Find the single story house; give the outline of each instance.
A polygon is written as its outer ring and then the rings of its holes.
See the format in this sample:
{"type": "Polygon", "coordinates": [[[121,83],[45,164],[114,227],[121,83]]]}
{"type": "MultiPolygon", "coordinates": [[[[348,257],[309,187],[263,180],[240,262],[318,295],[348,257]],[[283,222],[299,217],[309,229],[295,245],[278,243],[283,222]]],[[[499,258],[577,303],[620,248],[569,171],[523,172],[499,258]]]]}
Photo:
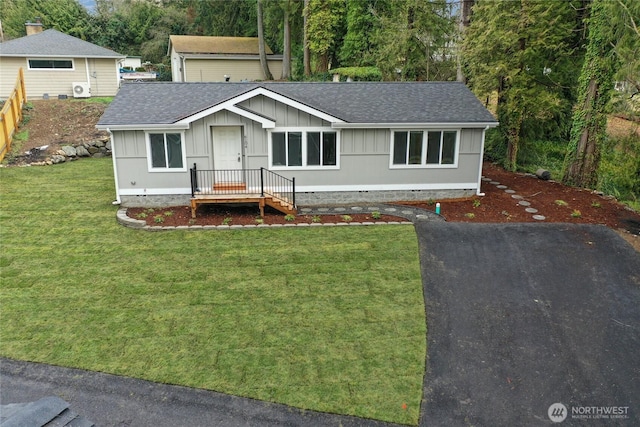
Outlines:
{"type": "MultiPolygon", "coordinates": [[[[266,79],[259,59],[259,39],[255,37],[230,37],[206,36],[170,35],[168,50],[168,55],[171,59],[172,78],[173,82],[197,82],[254,81],[266,79]]],[[[274,79],[280,79],[282,75],[282,55],[275,55],[269,47],[265,45],[268,66],[274,79]]]]}
{"type": "Polygon", "coordinates": [[[119,62],[124,60],[125,56],[107,49],[52,29],[43,31],[30,31],[32,35],[0,43],[0,98],[6,99],[13,89],[20,67],[24,70],[27,98],[71,97],[114,96],[120,87],[119,62]]]}
{"type": "Polygon", "coordinates": [[[276,192],[288,194],[283,198],[297,205],[439,199],[474,195],[480,192],[485,131],[499,123],[464,84],[456,82],[372,82],[328,83],[309,82],[229,83],[184,83],[157,82],[125,84],[98,122],[97,128],[110,132],[117,202],[125,206],[156,206],[185,205],[204,194],[211,196],[247,192],[264,193],[264,187],[287,186],[276,192]]]}

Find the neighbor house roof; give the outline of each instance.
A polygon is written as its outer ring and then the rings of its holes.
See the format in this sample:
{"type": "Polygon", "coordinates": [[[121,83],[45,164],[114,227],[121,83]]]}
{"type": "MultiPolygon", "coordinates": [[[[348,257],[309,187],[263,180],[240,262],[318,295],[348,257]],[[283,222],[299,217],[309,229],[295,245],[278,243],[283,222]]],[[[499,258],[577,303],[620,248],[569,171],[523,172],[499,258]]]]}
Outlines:
{"type": "Polygon", "coordinates": [[[8,41],[0,44],[0,56],[23,57],[29,56],[52,57],[67,57],[108,58],[124,58],[125,56],[113,51],[60,32],[54,29],[49,29],[40,33],[8,41]]]}
{"type": "Polygon", "coordinates": [[[285,83],[281,82],[251,83],[187,83],[157,82],[153,83],[133,83],[124,85],[99,121],[98,128],[133,127],[137,125],[169,125],[188,122],[213,112],[220,107],[228,107],[249,109],[245,101],[255,96],[266,96],[302,109],[332,122],[335,127],[350,127],[378,125],[383,124],[396,126],[422,124],[465,124],[477,127],[498,125],[496,120],[464,84],[456,82],[357,82],[329,83],[305,82],[285,83]]]}
{"type": "MultiPolygon", "coordinates": [[[[173,48],[176,52],[184,54],[214,54],[237,55],[259,55],[259,39],[256,37],[232,37],[210,36],[171,35],[170,35],[170,44],[169,51],[173,48]]],[[[265,43],[265,50],[268,55],[273,53],[269,47],[265,43]]]]}

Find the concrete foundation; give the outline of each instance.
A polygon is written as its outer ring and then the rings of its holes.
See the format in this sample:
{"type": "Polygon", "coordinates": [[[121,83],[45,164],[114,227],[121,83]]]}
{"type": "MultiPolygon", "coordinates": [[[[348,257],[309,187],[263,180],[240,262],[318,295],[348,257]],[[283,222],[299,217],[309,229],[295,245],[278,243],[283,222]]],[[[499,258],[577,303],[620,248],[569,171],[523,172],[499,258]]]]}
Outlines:
{"type": "MultiPolygon", "coordinates": [[[[296,205],[303,206],[341,205],[352,203],[390,203],[398,201],[416,201],[439,200],[466,197],[472,197],[475,193],[475,188],[466,190],[402,190],[378,191],[332,192],[320,192],[296,193],[296,205]]],[[[121,207],[154,207],[185,206],[190,204],[190,195],[149,195],[145,196],[121,196],[121,207]]]]}

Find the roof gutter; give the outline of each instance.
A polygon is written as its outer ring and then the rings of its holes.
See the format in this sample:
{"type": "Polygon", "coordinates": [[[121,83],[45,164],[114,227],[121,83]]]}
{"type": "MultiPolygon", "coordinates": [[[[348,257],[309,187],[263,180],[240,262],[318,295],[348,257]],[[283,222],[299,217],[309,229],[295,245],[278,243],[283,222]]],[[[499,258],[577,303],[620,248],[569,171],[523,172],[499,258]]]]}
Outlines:
{"type": "Polygon", "coordinates": [[[472,122],[440,123],[442,122],[402,123],[397,122],[389,123],[349,123],[339,122],[337,123],[332,123],[331,127],[337,129],[376,129],[380,128],[409,129],[418,129],[433,128],[444,129],[477,128],[487,129],[498,126],[498,122],[472,122]]]}
{"type": "Polygon", "coordinates": [[[14,57],[41,58],[80,58],[103,59],[124,59],[127,57],[123,55],[95,55],[73,54],[72,55],[66,54],[45,54],[39,53],[35,54],[23,53],[16,54],[4,53],[0,52],[0,57],[14,57]]]}
{"type": "Polygon", "coordinates": [[[184,130],[189,129],[189,123],[168,123],[166,124],[139,124],[117,125],[108,125],[110,124],[103,125],[97,124],[96,128],[100,130],[113,131],[140,130],[142,131],[149,130],[165,130],[169,129],[184,130]]]}
{"type": "Polygon", "coordinates": [[[104,129],[108,132],[111,144],[112,158],[113,167],[114,175],[115,188],[116,198],[112,203],[114,205],[120,205],[121,203],[118,180],[118,175],[115,148],[114,138],[110,128],[106,127],[108,128],[104,129]]]}
{"type": "MultiPolygon", "coordinates": [[[[496,127],[494,126],[486,126],[482,131],[481,145],[478,172],[478,178],[477,182],[478,182],[476,193],[477,196],[483,196],[486,194],[483,192],[481,192],[482,174],[483,162],[485,142],[485,134],[487,130],[491,127],[496,127]]],[[[497,122],[496,125],[497,127],[497,122]]]]}

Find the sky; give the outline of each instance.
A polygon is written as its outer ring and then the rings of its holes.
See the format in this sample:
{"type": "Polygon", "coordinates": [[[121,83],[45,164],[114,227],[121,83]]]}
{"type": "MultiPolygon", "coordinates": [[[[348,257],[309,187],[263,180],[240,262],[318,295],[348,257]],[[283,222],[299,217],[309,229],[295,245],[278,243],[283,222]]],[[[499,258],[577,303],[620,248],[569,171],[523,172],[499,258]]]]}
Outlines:
{"type": "Polygon", "coordinates": [[[96,1],[94,0],[79,0],[79,3],[84,7],[91,13],[92,13],[95,11],[96,1]]]}

